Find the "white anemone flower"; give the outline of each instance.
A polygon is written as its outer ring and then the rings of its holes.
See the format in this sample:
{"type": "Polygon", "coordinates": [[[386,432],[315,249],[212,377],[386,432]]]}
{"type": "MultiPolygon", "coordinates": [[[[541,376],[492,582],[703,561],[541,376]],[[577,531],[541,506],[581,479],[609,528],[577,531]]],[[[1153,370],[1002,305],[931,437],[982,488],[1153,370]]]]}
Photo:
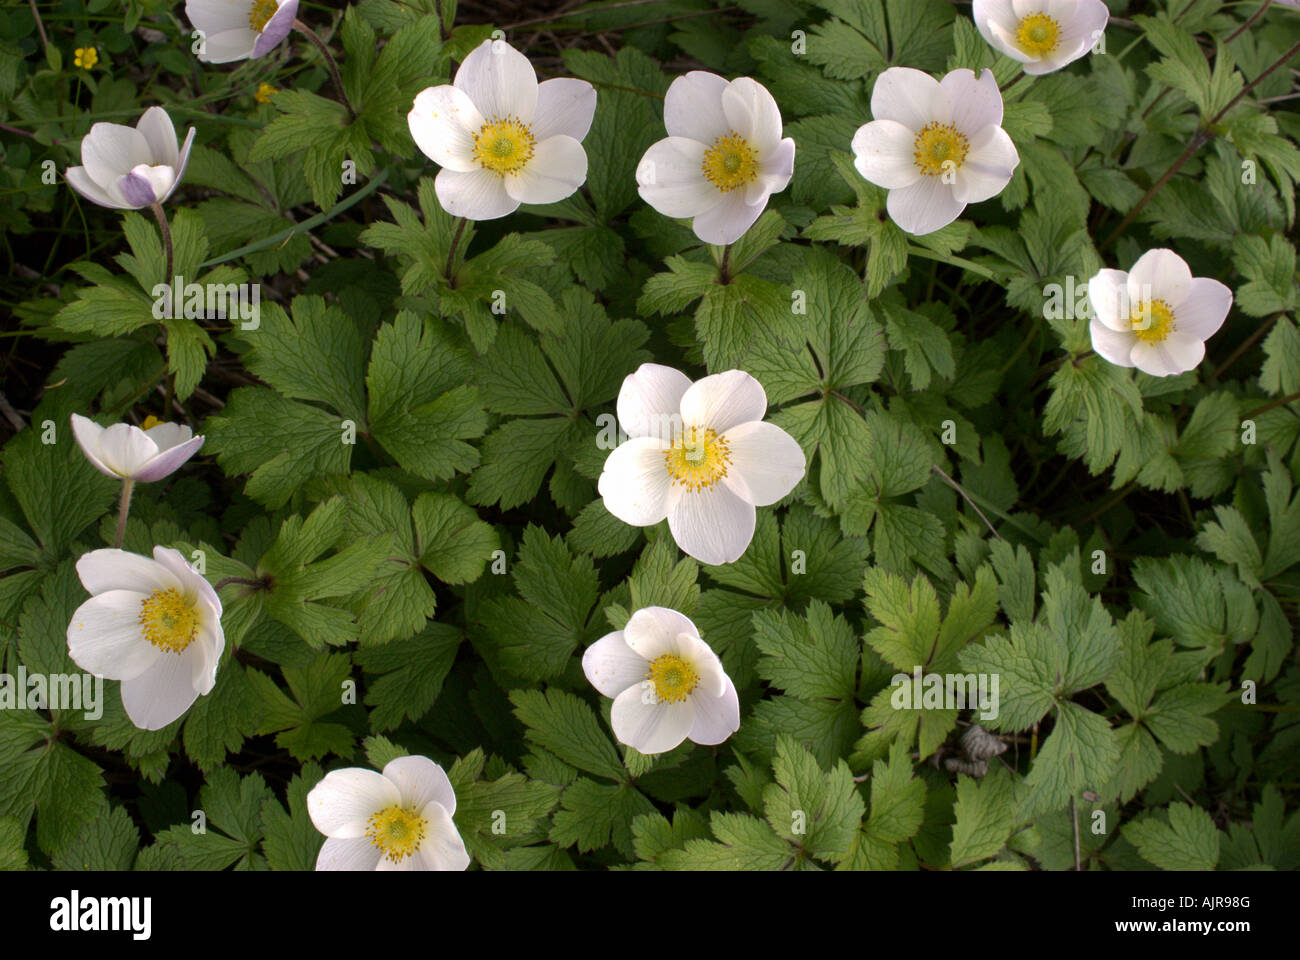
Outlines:
{"type": "Polygon", "coordinates": [[[107,476],[129,481],[152,482],[168,476],[191,458],[204,443],[204,435],[193,436],[191,428],[185,425],[157,421],[152,415],[146,419],[143,428],[123,423],[114,424],[106,428],[83,416],[74,413],[71,418],[74,437],[90,463],[107,476]]]}
{"type": "Polygon", "coordinates": [[[768,404],[762,385],[745,371],[733,370],[707,376],[693,384],[681,371],[648,362],[625,378],[616,403],[620,428],[631,438],[609,453],[597,487],[610,514],[634,526],[650,526],[667,518],[672,536],[683,551],[705,564],[716,565],[734,562],[744,553],[754,534],[757,506],[771,506],[789,493],[805,475],[806,458],[798,443],[782,428],[762,421],[768,404]]]}
{"type": "Polygon", "coordinates": [[[96,122],[80,143],[81,165],[69,168],[65,173],[68,183],[81,195],[95,204],[112,209],[141,209],[167,200],[178,186],[186,168],[196,131],[191,126],[182,148],[178,143],[174,125],[165,110],[157,106],[146,109],[135,127],[105,122],[96,122]]]}
{"type": "Polygon", "coordinates": [[[1038,75],[1054,72],[1085,55],[1103,33],[1109,18],[1109,11],[1103,0],[974,0],[972,14],[975,25],[986,41],[998,51],[1023,64],[1024,73],[1038,75]]]}
{"type": "Polygon", "coordinates": [[[1001,127],[1004,104],[992,72],[986,69],[978,79],[970,69],[954,70],[938,81],[920,70],[895,66],[880,74],[872,91],[871,108],[874,119],[858,129],[852,141],[856,169],[867,180],[889,191],[886,204],[889,215],[900,228],[917,236],[931,233],[954,221],[969,203],[984,201],[1000,193],[1009,182],[1020,159],[1014,143],[1001,127]]]}
{"type": "Polygon", "coordinates": [[[784,191],[792,176],[796,142],[791,138],[782,138],[782,120],[778,106],[766,88],[747,76],[729,82],[716,74],[695,70],[674,80],[665,97],[664,122],[668,137],[650,146],[637,168],[639,195],[659,213],[672,218],[693,218],[693,231],[703,242],[719,245],[735,243],[764,211],[771,194],[784,191]]]}
{"type": "Polygon", "coordinates": [[[1093,349],[1111,364],[1136,368],[1152,376],[1170,376],[1194,369],[1205,356],[1205,341],[1221,327],[1234,299],[1230,288],[1211,278],[1194,278],[1186,262],[1170,249],[1153,249],[1144,253],[1128,272],[1104,268],[1088,281],[1088,296],[1092,311],[1090,330],[1093,349]]]}
{"type": "Polygon", "coordinates": [[[471,861],[453,819],[457,797],[446,774],[438,764],[424,756],[405,756],[390,761],[381,773],[359,767],[331,771],[307,795],[308,812],[316,828],[327,837],[317,859],[317,871],[424,870],[464,871],[471,861]]]}
{"type": "Polygon", "coordinates": [[[592,125],[597,97],[592,84],[573,78],[556,78],[539,83],[528,59],[504,41],[488,39],[468,54],[451,84],[428,88],[417,95],[407,118],[411,135],[422,152],[442,167],[435,180],[435,192],[445,211],[474,221],[489,220],[509,215],[522,203],[541,204],[555,203],[573,194],[585,181],[589,162],[581,143],[592,125]]]}
{"type": "Polygon", "coordinates": [[[189,566],[180,552],[158,545],[150,558],[118,549],[99,549],[83,555],[75,565],[82,584],[93,596],[75,610],[67,629],[68,652],[75,663],[89,673],[120,681],[125,712],[136,727],[147,730],[162,729],[186,712],[198,696],[211,692],[225,643],[221,623],[222,605],[213,587],[189,566]]]}
{"type": "Polygon", "coordinates": [[[701,745],[717,745],[739,729],[740,719],[738,693],[714,651],[701,639],[693,621],[673,609],[652,606],[637,610],[624,629],[604,636],[585,651],[582,662],[585,675],[601,694],[613,698],[610,723],[618,740],[644,754],[656,754],[670,751],[687,739],[701,745]]]}
{"type": "Polygon", "coordinates": [[[299,0],[187,0],[185,10],[187,17],[195,28],[203,34],[203,48],[197,59],[207,63],[224,63],[265,56],[283,41],[292,28],[298,10],[299,0]]]}

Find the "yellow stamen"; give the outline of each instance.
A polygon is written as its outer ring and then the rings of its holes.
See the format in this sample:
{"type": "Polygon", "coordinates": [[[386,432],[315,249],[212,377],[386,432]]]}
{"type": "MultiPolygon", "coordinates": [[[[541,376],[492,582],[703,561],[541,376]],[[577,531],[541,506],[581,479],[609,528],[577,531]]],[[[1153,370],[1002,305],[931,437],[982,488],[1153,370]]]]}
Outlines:
{"type": "Polygon", "coordinates": [[[142,424],[141,429],[146,431],[165,422],[165,421],[160,420],[151,414],[146,417],[142,424]]]}
{"type": "Polygon", "coordinates": [[[700,678],[698,673],[690,662],[675,654],[664,654],[650,661],[650,666],[645,679],[653,683],[656,696],[662,701],[671,703],[682,702],[698,684],[700,678]]]}
{"type": "Polygon", "coordinates": [[[374,846],[379,847],[385,857],[397,864],[418,850],[426,834],[426,820],[414,811],[393,804],[369,817],[366,833],[374,846]]]}
{"type": "Polygon", "coordinates": [[[255,101],[261,103],[270,103],[272,95],[279,89],[267,83],[261,83],[254,94],[255,101]]]}
{"type": "Polygon", "coordinates": [[[702,163],[702,172],[706,178],[724,194],[754,181],[758,174],[758,153],[744,138],[732,131],[725,135],[718,137],[710,148],[705,152],[702,163]]]}
{"type": "Polygon", "coordinates": [[[197,636],[199,623],[198,611],[193,603],[174,588],[155,590],[142,604],[138,621],[147,640],[159,649],[179,654],[189,646],[197,636]]]}
{"type": "Polygon", "coordinates": [[[249,17],[250,28],[260,34],[278,9],[276,0],[254,0],[249,17]]]}
{"type": "Polygon", "coordinates": [[[474,156],[483,168],[502,176],[517,173],[533,158],[535,140],[530,127],[512,116],[503,120],[494,118],[486,123],[474,137],[474,156]]]}
{"type": "Polygon", "coordinates": [[[1134,336],[1144,344],[1153,345],[1161,343],[1175,330],[1174,313],[1171,307],[1164,300],[1156,299],[1141,303],[1131,312],[1130,321],[1134,336]]]}
{"type": "Polygon", "coordinates": [[[727,475],[731,460],[728,442],[714,431],[692,427],[685,430],[670,450],[665,452],[665,465],[673,484],[680,484],[690,492],[699,492],[709,488],[727,475]]]}
{"type": "Polygon", "coordinates": [[[1034,13],[1022,18],[1015,35],[1016,41],[1024,52],[1034,56],[1041,57],[1054,51],[1059,46],[1061,29],[1056,20],[1046,14],[1034,13]]]}
{"type": "Polygon", "coordinates": [[[914,162],[924,175],[935,176],[961,167],[969,150],[969,143],[966,137],[958,132],[954,124],[928,123],[916,136],[914,143],[914,162]]]}

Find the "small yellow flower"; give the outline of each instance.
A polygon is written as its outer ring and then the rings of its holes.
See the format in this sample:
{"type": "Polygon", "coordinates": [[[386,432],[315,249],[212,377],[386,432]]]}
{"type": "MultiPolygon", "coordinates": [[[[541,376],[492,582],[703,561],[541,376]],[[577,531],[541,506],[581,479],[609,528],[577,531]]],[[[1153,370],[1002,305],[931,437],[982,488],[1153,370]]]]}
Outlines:
{"type": "Polygon", "coordinates": [[[74,63],[78,67],[88,71],[95,67],[99,60],[96,48],[93,47],[75,49],[74,63]]]}
{"type": "Polygon", "coordinates": [[[279,90],[268,83],[261,83],[254,95],[254,99],[260,103],[269,103],[271,96],[279,90]]]}

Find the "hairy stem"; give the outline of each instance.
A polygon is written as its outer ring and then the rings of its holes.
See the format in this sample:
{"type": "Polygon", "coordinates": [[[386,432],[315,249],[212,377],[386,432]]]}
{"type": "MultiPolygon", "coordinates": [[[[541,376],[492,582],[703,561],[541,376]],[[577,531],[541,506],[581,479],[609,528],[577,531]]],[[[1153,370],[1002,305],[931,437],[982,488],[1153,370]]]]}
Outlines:
{"type": "Polygon", "coordinates": [[[356,114],[347,96],[336,60],[320,37],[300,19],[294,19],[292,26],[306,37],[309,41],[315,45],[322,56],[343,104],[348,111],[350,119],[355,120],[356,114]]]}
{"type": "Polygon", "coordinates": [[[122,547],[135,481],[127,477],[123,482],[120,500],[119,514],[114,545],[117,549],[122,547]]]}

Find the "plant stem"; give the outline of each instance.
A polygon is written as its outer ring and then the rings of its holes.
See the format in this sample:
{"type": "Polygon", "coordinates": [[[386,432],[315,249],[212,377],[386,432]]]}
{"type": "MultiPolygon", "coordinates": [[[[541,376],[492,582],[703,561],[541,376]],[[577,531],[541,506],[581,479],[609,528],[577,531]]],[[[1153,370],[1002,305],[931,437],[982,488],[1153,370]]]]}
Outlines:
{"type": "MultiPolygon", "coordinates": [[[[161,203],[156,202],[150,206],[159,226],[164,254],[164,267],[163,282],[168,286],[170,298],[173,289],[172,282],[173,256],[173,242],[167,219],[161,203]]],[[[169,418],[171,413],[175,380],[175,376],[169,365],[169,371],[167,375],[163,414],[164,419],[169,418]]],[[[179,305],[172,302],[171,307],[173,317],[179,305]]],[[[163,324],[164,340],[168,338],[167,326],[163,324]]]]}
{"type": "Polygon", "coordinates": [[[259,579],[230,576],[221,580],[213,585],[214,590],[219,591],[224,587],[228,585],[235,584],[256,587],[260,589],[265,589],[268,584],[265,580],[259,579]]]}
{"type": "Polygon", "coordinates": [[[1211,380],[1217,380],[1226,369],[1239,358],[1265,334],[1284,313],[1277,313],[1266,320],[1240,345],[1232,353],[1211,375],[1211,380]]]}
{"type": "Polygon", "coordinates": [[[317,34],[301,20],[294,19],[292,26],[306,37],[315,45],[322,56],[343,104],[347,110],[351,120],[356,120],[356,113],[348,99],[337,63],[328,48],[317,34]]]}
{"type": "Polygon", "coordinates": [[[975,511],[983,521],[995,538],[999,540],[1003,539],[984,513],[975,503],[963,488],[944,471],[936,465],[932,463],[931,468],[957,492],[975,511]]]}
{"type": "Polygon", "coordinates": [[[727,244],[724,249],[719,271],[720,284],[726,285],[731,282],[730,261],[731,244],[727,244]]]}
{"type": "Polygon", "coordinates": [[[1278,398],[1251,411],[1244,415],[1243,419],[1252,419],[1258,415],[1278,407],[1300,399],[1300,392],[1296,392],[1284,397],[1278,398]]]}
{"type": "Polygon", "coordinates": [[[121,548],[124,538],[125,531],[135,480],[126,477],[123,481],[121,494],[119,514],[114,545],[117,548],[121,548]]]}
{"type": "Polygon", "coordinates": [[[1184,151],[1165,172],[1146,192],[1101,245],[1099,250],[1110,246],[1159,191],[1204,144],[1213,138],[1212,128],[1260,83],[1280,67],[1287,63],[1300,52],[1300,41],[1277,61],[1267,68],[1249,83],[1200,130],[1195,133],[1184,151]]]}
{"type": "Polygon", "coordinates": [[[455,290],[456,282],[455,259],[459,244],[467,222],[466,218],[460,217],[451,241],[444,273],[451,288],[455,290]]]}
{"type": "Polygon", "coordinates": [[[1249,18],[1235,31],[1222,41],[1225,46],[1234,39],[1251,27],[1254,23],[1260,19],[1271,5],[1274,0],[1264,0],[1258,10],[1249,18]]]}
{"type": "Polygon", "coordinates": [[[35,0],[29,0],[29,4],[42,42],[43,47],[48,47],[49,41],[41,18],[38,12],[35,0]]]}

